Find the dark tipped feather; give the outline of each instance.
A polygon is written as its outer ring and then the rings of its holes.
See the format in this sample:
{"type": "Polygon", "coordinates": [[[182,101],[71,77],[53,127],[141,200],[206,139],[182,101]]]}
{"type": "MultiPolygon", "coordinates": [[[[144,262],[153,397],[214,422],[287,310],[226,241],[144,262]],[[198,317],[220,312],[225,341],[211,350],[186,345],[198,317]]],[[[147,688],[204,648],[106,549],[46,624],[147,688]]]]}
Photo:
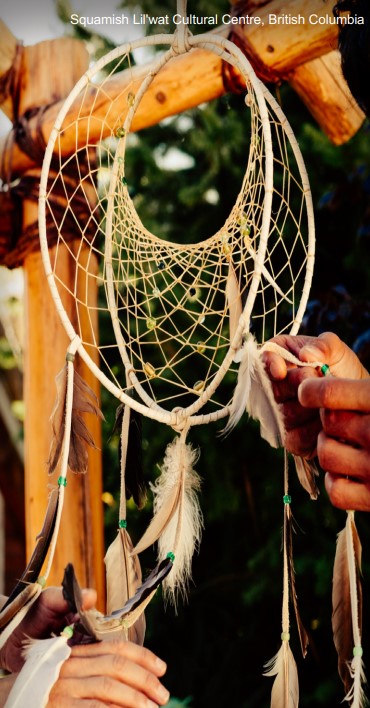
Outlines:
{"type": "Polygon", "coordinates": [[[62,584],[64,596],[70,606],[71,612],[78,613],[80,620],[80,625],[75,628],[93,641],[98,641],[115,637],[135,624],[156,591],[158,586],[171,570],[173,564],[171,559],[167,558],[156,566],[142,585],[138,589],[133,597],[128,600],[122,608],[108,615],[104,616],[95,609],[82,610],[82,592],[75,575],[73,565],[69,563],[66,567],[62,584]]]}
{"type": "MultiPolygon", "coordinates": [[[[143,473],[142,456],[142,418],[141,414],[130,408],[130,417],[125,470],[125,483],[126,499],[132,497],[139,510],[143,508],[146,502],[147,496],[143,473]]],[[[114,432],[121,431],[122,425],[122,420],[125,406],[122,404],[116,409],[116,416],[114,428],[114,432]]],[[[121,460],[121,440],[120,438],[119,451],[119,460],[121,460]]]]}
{"type": "Polygon", "coordinates": [[[41,573],[42,567],[46,558],[54,531],[59,499],[58,490],[54,488],[50,495],[48,504],[42,529],[37,538],[36,545],[30,560],[25,569],[20,579],[15,585],[0,613],[0,631],[1,635],[0,646],[5,642],[8,636],[18,626],[30,607],[40,594],[42,586],[38,581],[41,573]]]}
{"type": "Polygon", "coordinates": [[[314,460],[308,460],[298,456],[293,455],[298,478],[302,486],[310,495],[311,499],[316,500],[319,494],[319,490],[316,483],[316,479],[319,475],[318,469],[314,460]]]}
{"type": "MultiPolygon", "coordinates": [[[[102,419],[103,415],[98,405],[98,399],[94,392],[76,371],[74,371],[73,388],[73,397],[70,446],[68,464],[72,472],[83,473],[87,470],[88,457],[86,446],[96,447],[93,439],[80,413],[92,413],[102,419]]],[[[57,395],[56,403],[51,417],[53,436],[48,462],[48,470],[50,475],[55,471],[60,459],[65,431],[65,417],[67,382],[67,364],[56,377],[57,395]]]]}
{"type": "Polygon", "coordinates": [[[2,626],[2,619],[5,615],[5,611],[12,603],[15,598],[27,587],[32,583],[36,582],[40,575],[50,544],[54,529],[58,506],[58,501],[59,497],[57,487],[51,491],[42,529],[37,537],[35,547],[31,557],[21,577],[10,594],[0,614],[0,626],[2,626]]]}
{"type": "Polygon", "coordinates": [[[166,558],[157,565],[143,583],[137,590],[134,596],[125,603],[124,607],[113,612],[104,618],[105,619],[119,618],[120,619],[125,618],[136,610],[139,606],[143,605],[147,598],[152,595],[159,585],[162,582],[172,569],[173,565],[171,558],[166,558]]]}
{"type": "Polygon", "coordinates": [[[286,530],[286,550],[288,562],[289,588],[290,586],[291,599],[293,604],[302,652],[303,657],[305,657],[307,653],[307,649],[309,642],[308,635],[303,623],[299,612],[295,581],[295,574],[293,552],[292,533],[293,535],[293,518],[291,513],[287,513],[286,522],[287,525],[286,530]]]}
{"type": "Polygon", "coordinates": [[[94,641],[99,641],[99,637],[95,630],[95,624],[97,612],[96,610],[88,610],[86,611],[82,609],[83,602],[82,591],[75,574],[73,564],[68,564],[65,569],[62,583],[63,595],[69,605],[71,612],[76,613],[79,615],[80,622],[75,627],[78,632],[94,641]]]}

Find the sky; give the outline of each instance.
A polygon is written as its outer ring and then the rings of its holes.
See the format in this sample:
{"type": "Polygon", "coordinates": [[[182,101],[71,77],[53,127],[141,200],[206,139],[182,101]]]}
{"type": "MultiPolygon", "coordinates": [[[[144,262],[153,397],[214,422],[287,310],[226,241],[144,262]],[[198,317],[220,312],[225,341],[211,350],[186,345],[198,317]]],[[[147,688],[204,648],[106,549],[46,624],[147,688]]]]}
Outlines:
{"type": "MultiPolygon", "coordinates": [[[[30,44],[62,35],[65,31],[65,25],[56,17],[54,0],[0,0],[0,17],[12,31],[15,36],[26,44],[30,44]]],[[[108,15],[121,13],[117,8],[120,0],[71,0],[72,11],[82,15],[108,15]]],[[[118,25],[110,25],[99,30],[118,43],[125,42],[128,36],[124,36],[125,28],[118,25]]]]}
{"type": "MultiPolygon", "coordinates": [[[[66,26],[57,18],[54,0],[0,0],[0,17],[16,37],[25,44],[33,44],[43,40],[52,39],[65,34],[66,26]]],[[[116,10],[120,0],[71,0],[72,11],[85,16],[120,14],[121,10],[116,10]]],[[[98,28],[100,34],[104,34],[118,44],[123,43],[128,40],[127,32],[130,31],[130,39],[133,39],[132,30],[123,25],[108,25],[98,28]]],[[[0,110],[0,135],[7,133],[11,124],[0,110]]],[[[125,14],[129,14],[126,9],[125,14]]]]}

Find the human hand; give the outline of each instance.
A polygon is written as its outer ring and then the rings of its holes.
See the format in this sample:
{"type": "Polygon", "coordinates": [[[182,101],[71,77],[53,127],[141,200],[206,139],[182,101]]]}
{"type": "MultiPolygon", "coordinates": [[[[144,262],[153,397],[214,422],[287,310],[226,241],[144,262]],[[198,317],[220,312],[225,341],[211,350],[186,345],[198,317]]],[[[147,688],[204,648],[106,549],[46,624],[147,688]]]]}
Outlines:
{"type": "MultiPolygon", "coordinates": [[[[297,392],[301,383],[307,379],[320,377],[320,372],[310,367],[299,367],[286,361],[278,353],[265,351],[263,355],[264,364],[271,381],[274,395],[282,413],[285,430],[284,446],[292,453],[309,459],[316,456],[317,438],[322,426],[318,409],[304,408],[299,402],[297,392]]],[[[303,362],[314,362],[321,361],[329,365],[331,373],[336,376],[357,379],[365,378],[369,376],[354,352],[333,333],[325,333],[317,337],[281,335],[271,340],[293,354],[303,362]]]]}
{"type": "Polygon", "coordinates": [[[47,708],[96,708],[107,705],[128,708],[156,708],[168,703],[169,693],[158,679],[166,672],[166,664],[146,648],[127,641],[105,641],[92,644],[74,646],[70,657],[62,666],[58,680],[50,692],[47,708]]]}
{"type": "MultiPolygon", "coordinates": [[[[62,588],[50,587],[43,591],[30,609],[25,617],[11,635],[5,644],[0,650],[0,666],[8,671],[19,672],[24,663],[23,652],[23,641],[28,638],[37,639],[47,638],[53,634],[59,634],[67,624],[71,624],[74,620],[74,616],[70,612],[68,604],[64,598],[62,588]]],[[[92,589],[84,589],[83,594],[83,609],[92,609],[96,602],[96,592],[92,589]]]]}
{"type": "Polygon", "coordinates": [[[355,381],[330,377],[323,379],[313,379],[304,381],[300,387],[298,393],[300,403],[308,409],[320,409],[322,429],[318,437],[317,450],[320,465],[326,471],[325,484],[329,497],[333,505],[342,509],[370,511],[370,379],[355,381]]]}

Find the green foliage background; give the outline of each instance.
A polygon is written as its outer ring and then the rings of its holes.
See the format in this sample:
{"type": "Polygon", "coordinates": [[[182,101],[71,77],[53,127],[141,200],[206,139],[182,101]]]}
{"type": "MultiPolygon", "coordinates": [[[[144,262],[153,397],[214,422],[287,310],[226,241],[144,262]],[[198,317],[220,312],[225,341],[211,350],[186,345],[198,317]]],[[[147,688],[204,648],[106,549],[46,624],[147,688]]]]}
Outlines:
{"type": "MultiPolygon", "coordinates": [[[[174,696],[181,697],[173,705],[249,708],[268,706],[272,680],[262,677],[263,664],[274,655],[280,646],[282,582],[281,532],[283,508],[283,458],[260,440],[258,428],[245,419],[227,439],[219,438],[216,424],[191,431],[191,441],[201,449],[197,469],[203,479],[201,502],[206,523],[200,550],[193,563],[193,582],[187,603],[165,608],[159,593],[147,612],[147,644],[169,663],[166,684],[174,696]]],[[[370,136],[367,122],[354,138],[342,147],[333,147],[288,85],[283,85],[277,96],[297,136],[311,180],[317,223],[317,261],[311,297],[303,330],[314,335],[329,329],[336,332],[358,351],[365,364],[370,365],[370,267],[368,258],[370,234],[370,136]]],[[[150,230],[179,239],[195,240],[217,229],[233,202],[242,178],[247,137],[243,121],[243,96],[229,95],[221,100],[146,131],[136,137],[129,154],[130,178],[140,216],[150,230]],[[190,157],[192,166],[177,170],[161,168],[158,163],[173,147],[190,157]],[[217,200],[216,204],[209,202],[209,189],[217,200]]],[[[294,541],[297,591],[302,618],[311,636],[307,659],[301,659],[296,629],[292,618],[291,644],[298,663],[302,706],[339,706],[343,697],[331,632],[331,582],[336,536],[345,523],[345,513],[335,510],[328,501],[320,475],[320,499],[312,503],[292,474],[292,508],[298,529],[294,541]]],[[[153,480],[173,432],[160,425],[144,419],[143,454],[147,481],[153,480]]],[[[115,533],[118,510],[118,440],[113,436],[104,448],[105,490],[113,494],[115,501],[106,514],[107,544],[115,533]]],[[[369,609],[369,520],[366,514],[358,514],[358,526],[364,545],[364,636],[365,662],[370,665],[367,632],[369,609]]],[[[189,5],[189,12],[212,14],[230,10],[226,0],[203,0],[189,5]]],[[[136,540],[150,518],[150,502],[140,515],[131,504],[129,518],[131,534],[136,540]]],[[[174,2],[142,0],[140,9],[151,14],[174,13],[174,2]]],[[[114,421],[114,401],[103,391],[106,416],[104,439],[108,441],[114,421]]],[[[143,559],[144,572],[155,564],[154,554],[148,551],[143,559]]],[[[99,55],[105,46],[100,39],[97,43],[99,55]]],[[[124,2],[120,6],[128,11],[132,4],[124,2]]],[[[82,34],[85,39],[92,37],[84,30],[82,34]]]]}

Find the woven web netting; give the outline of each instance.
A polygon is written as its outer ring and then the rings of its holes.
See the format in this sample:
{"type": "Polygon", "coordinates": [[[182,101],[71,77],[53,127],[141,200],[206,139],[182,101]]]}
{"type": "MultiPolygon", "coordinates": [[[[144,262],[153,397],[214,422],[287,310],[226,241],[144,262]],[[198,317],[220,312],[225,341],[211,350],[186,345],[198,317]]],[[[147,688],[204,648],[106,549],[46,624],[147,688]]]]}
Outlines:
{"type": "Polygon", "coordinates": [[[177,242],[177,233],[170,242],[159,233],[151,233],[142,221],[130,185],[126,148],[130,145],[131,129],[138,126],[137,109],[144,110],[148,70],[132,66],[131,47],[92,68],[77,86],[56,128],[45,197],[45,219],[48,231],[55,232],[56,246],[50,256],[50,273],[62,302],[65,294],[73,295],[74,311],[68,316],[87,353],[98,363],[101,370],[120,390],[127,387],[125,371],[134,371],[137,390],[144,403],[170,410],[177,406],[199,408],[207,403],[209,412],[228,405],[218,384],[221,372],[234,380],[237,367],[232,361],[246,325],[253,331],[259,343],[281,332],[296,332],[306,304],[312,270],[313,248],[309,190],[300,155],[287,122],[272,97],[247,77],[246,106],[240,118],[249,136],[249,149],[240,159],[245,167],[244,179],[228,217],[214,234],[203,234],[197,243],[177,242]],[[73,265],[66,278],[64,265],[65,249],[71,254],[73,265]],[[98,336],[97,318],[104,327],[104,341],[98,336]],[[98,287],[90,288],[92,279],[98,287]]]}

